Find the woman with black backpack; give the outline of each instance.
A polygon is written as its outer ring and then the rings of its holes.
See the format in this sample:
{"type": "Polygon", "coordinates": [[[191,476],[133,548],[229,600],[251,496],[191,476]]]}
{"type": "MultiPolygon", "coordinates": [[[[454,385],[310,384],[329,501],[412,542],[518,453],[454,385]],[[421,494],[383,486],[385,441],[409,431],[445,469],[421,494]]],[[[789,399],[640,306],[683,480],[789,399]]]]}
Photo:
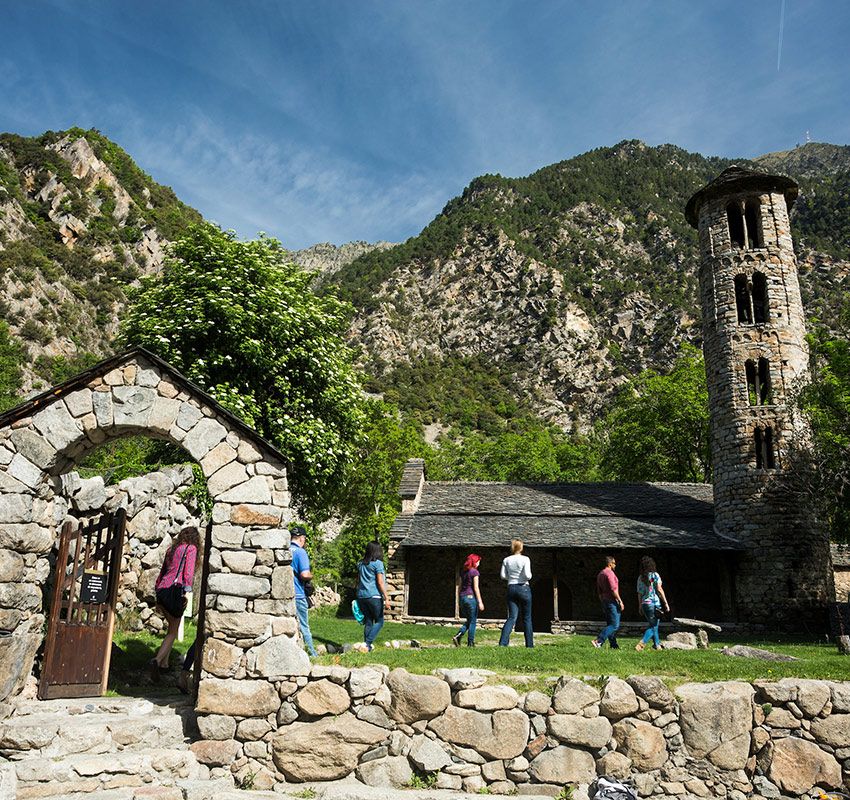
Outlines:
{"type": "Polygon", "coordinates": [[[168,670],[171,650],[178,633],[179,626],[187,601],[186,594],[191,591],[200,543],[199,530],[195,527],[188,527],[181,530],[166,554],[155,586],[156,592],[157,609],[161,611],[167,621],[167,632],[159,649],[149,664],[152,679],[158,682],[160,670],[168,670]]]}

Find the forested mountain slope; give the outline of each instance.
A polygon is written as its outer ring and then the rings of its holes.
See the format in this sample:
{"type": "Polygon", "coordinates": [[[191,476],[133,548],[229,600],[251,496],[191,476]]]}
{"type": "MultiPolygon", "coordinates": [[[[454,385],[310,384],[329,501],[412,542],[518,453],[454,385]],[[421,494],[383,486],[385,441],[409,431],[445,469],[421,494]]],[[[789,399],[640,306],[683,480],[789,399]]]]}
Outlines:
{"type": "MultiPolygon", "coordinates": [[[[350,338],[361,347],[369,386],[429,424],[493,431],[510,426],[512,420],[540,416],[567,429],[584,429],[622,383],[645,367],[667,368],[683,342],[699,343],[700,329],[696,297],[697,239],[682,215],[687,197],[732,162],[690,153],[670,145],[651,147],[631,141],[578,156],[514,180],[491,174],[476,179],[417,236],[401,244],[317,245],[291,255],[355,305],[350,338]]],[[[72,129],[31,138],[0,134],[0,309],[25,367],[24,391],[51,383],[109,351],[129,286],[141,274],[159,270],[165,245],[201,216],[144,173],[122,149],[95,130],[72,129]]],[[[850,269],[850,147],[809,144],[758,158],[754,165],[797,177],[803,188],[792,219],[808,313],[830,323],[847,288],[850,269]]]]}
{"type": "MultiPolygon", "coordinates": [[[[389,250],[368,252],[339,269],[327,280],[357,307],[351,336],[363,349],[372,387],[404,407],[417,409],[424,423],[458,423],[442,414],[441,385],[452,382],[459,365],[477,376],[473,384],[496,380],[510,394],[548,420],[570,429],[584,429],[620,384],[646,367],[667,368],[683,342],[700,343],[700,317],[697,299],[697,233],[686,224],[683,212],[688,197],[733,162],[689,153],[675,146],[650,147],[633,140],[557,163],[518,180],[489,174],[476,179],[417,236],[389,250]]],[[[850,148],[811,143],[791,151],[762,156],[754,166],[790,174],[801,182],[801,196],[794,211],[793,226],[808,314],[830,323],[848,286],[850,247],[850,148]]],[[[466,413],[501,414],[507,422],[513,412],[472,400],[466,413]]]]}
{"type": "Polygon", "coordinates": [[[178,199],[171,189],[160,185],[143,172],[123,150],[95,130],[72,129],[31,138],[10,134],[0,134],[0,308],[12,334],[23,342],[24,390],[51,383],[107,353],[124,305],[126,288],[141,274],[157,271],[162,263],[164,244],[201,216],[178,199]]]}

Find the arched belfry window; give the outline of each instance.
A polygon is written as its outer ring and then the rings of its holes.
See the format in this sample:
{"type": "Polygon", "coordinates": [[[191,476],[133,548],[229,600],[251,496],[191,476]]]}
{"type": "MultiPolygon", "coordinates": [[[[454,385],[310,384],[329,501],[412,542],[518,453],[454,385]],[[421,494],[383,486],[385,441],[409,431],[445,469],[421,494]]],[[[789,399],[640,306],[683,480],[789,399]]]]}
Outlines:
{"type": "Polygon", "coordinates": [[[727,210],[727,216],[730,239],[732,246],[738,249],[744,249],[745,245],[745,234],[743,217],[740,206],[737,202],[728,203],[727,210]]]}
{"type": "Polygon", "coordinates": [[[749,282],[746,275],[740,274],[734,277],[734,284],[738,322],[749,324],[753,322],[752,305],[749,282]]]}
{"type": "Polygon", "coordinates": [[[768,321],[769,317],[767,285],[767,280],[765,275],[760,272],[754,272],[752,279],[753,322],[758,323],[764,323],[768,321]]]}
{"type": "Polygon", "coordinates": [[[762,357],[755,361],[749,358],[745,363],[748,399],[751,406],[772,404],[771,381],[770,376],[769,363],[766,358],[762,357]]]}
{"type": "Polygon", "coordinates": [[[763,427],[756,427],[754,431],[754,437],[756,464],[756,469],[776,469],[776,464],[773,437],[773,429],[769,426],[763,427]]]}
{"type": "Polygon", "coordinates": [[[760,211],[760,203],[758,199],[746,200],[744,217],[746,232],[747,249],[754,249],[763,247],[763,239],[761,227],[759,223],[760,211]]]}
{"type": "Polygon", "coordinates": [[[766,276],[760,272],[754,272],[751,281],[746,274],[737,274],[734,279],[734,289],[738,322],[746,324],[758,323],[766,323],[769,319],[768,290],[766,276]]]}

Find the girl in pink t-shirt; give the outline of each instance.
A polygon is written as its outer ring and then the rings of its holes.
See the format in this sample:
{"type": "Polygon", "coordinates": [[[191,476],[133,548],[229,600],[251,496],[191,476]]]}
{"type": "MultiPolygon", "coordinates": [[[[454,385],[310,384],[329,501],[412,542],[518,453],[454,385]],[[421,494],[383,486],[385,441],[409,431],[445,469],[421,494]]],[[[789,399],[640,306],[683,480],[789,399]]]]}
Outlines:
{"type": "Polygon", "coordinates": [[[181,531],[167,552],[155,585],[158,609],[166,619],[168,628],[162,644],[154,657],[149,663],[152,678],[158,682],[160,669],[168,669],[171,650],[176,639],[183,610],[186,604],[186,593],[191,591],[199,546],[199,533],[197,527],[187,527],[181,531]],[[182,591],[182,596],[175,605],[173,601],[174,592],[172,587],[179,587],[182,591]]]}
{"type": "Polygon", "coordinates": [[[464,563],[461,574],[460,598],[460,609],[466,620],[456,635],[452,639],[454,646],[460,646],[463,635],[467,633],[467,646],[474,646],[474,641],[476,629],[478,612],[484,610],[484,605],[481,598],[479,582],[480,573],[478,569],[482,558],[476,554],[470,554],[464,563]]]}

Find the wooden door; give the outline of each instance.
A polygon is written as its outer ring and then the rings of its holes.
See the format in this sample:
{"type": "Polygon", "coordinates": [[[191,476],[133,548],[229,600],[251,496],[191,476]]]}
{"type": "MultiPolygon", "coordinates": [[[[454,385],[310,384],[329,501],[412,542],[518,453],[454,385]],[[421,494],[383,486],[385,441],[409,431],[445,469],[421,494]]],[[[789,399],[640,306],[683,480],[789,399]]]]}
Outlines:
{"type": "Polygon", "coordinates": [[[66,523],[62,529],[43,666],[38,695],[40,699],[100,696],[105,692],[108,678],[116,599],[118,589],[126,516],[123,508],[84,524],[66,523]]]}

